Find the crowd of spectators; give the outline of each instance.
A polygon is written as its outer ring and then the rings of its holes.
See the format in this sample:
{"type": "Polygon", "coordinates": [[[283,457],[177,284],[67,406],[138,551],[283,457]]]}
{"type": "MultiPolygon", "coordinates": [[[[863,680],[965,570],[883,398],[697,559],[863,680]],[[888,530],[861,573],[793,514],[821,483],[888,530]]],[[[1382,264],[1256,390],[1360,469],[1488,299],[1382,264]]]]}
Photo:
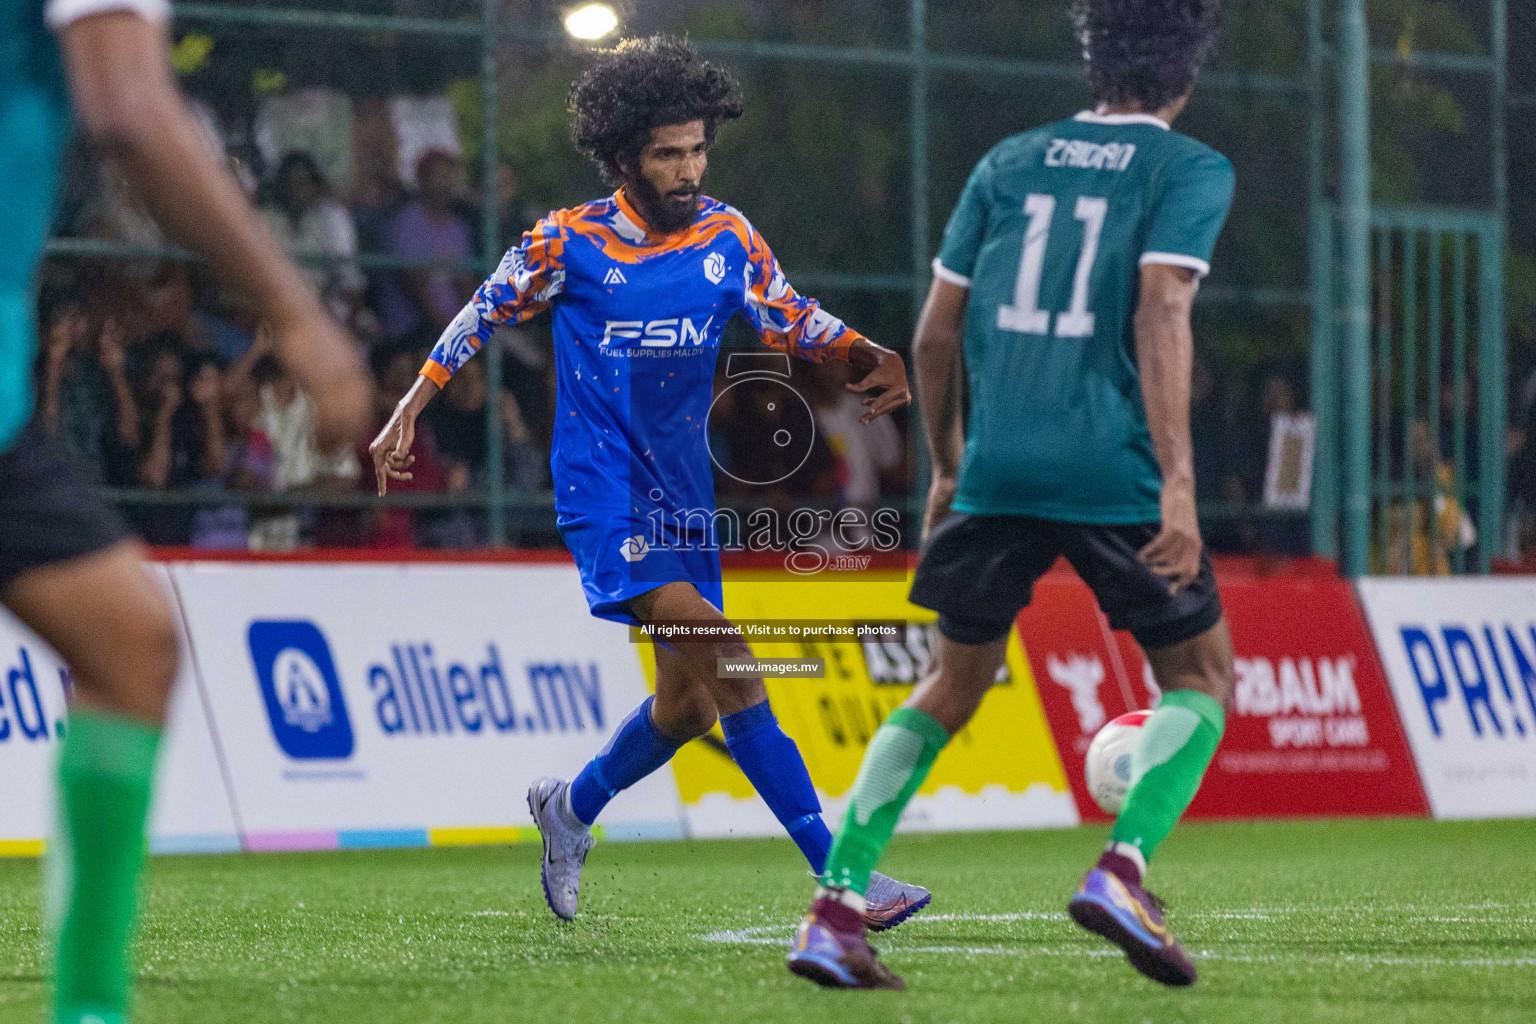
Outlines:
{"type": "MultiPolygon", "coordinates": [[[[38,415],[46,428],[64,441],[90,478],[116,494],[133,524],[153,544],[285,550],[308,543],[474,546],[485,542],[484,516],[458,509],[366,508],[361,503],[310,498],[367,492],[373,487],[366,451],[322,452],[316,447],[311,403],[276,359],[270,333],[200,266],[170,258],[88,257],[49,260],[39,297],[38,415]]],[[[262,181],[246,174],[262,220],[301,267],[307,284],[358,339],[376,380],[379,424],[409,385],[438,334],[473,292],[481,234],[479,199],[466,188],[460,159],[447,149],[429,148],[417,157],[411,186],[394,179],[344,191],[329,184],[316,158],[300,150],[283,154],[262,181]],[[416,266],[367,269],[369,252],[416,266]]],[[[455,379],[433,406],[417,442],[415,477],[400,490],[460,494],[485,487],[489,446],[485,411],[490,392],[481,360],[455,379]]],[[[548,335],[537,328],[501,332],[496,341],[505,351],[501,418],[509,484],[525,494],[547,488],[548,430],[552,409],[548,335]]],[[[84,150],[75,160],[74,197],[66,197],[59,233],[147,249],[164,248],[165,241],[110,163],[84,150]]],[[[494,182],[503,236],[510,240],[530,226],[511,166],[503,164],[494,182]]]]}
{"type": "MultiPolygon", "coordinates": [[[[395,493],[461,497],[380,507],[362,499],[374,486],[366,451],[321,452],[315,445],[311,405],[276,359],[268,332],[203,267],[171,259],[85,256],[48,262],[39,301],[38,416],[72,449],[91,478],[113,492],[136,527],[154,544],[286,550],[302,545],[476,547],[488,541],[482,496],[490,477],[490,429],[501,432],[504,481],[519,496],[546,494],[554,396],[553,361],[547,322],[498,331],[503,385],[493,392],[484,359],[471,360],[431,406],[416,438],[413,479],[394,484],[395,493]],[[493,428],[487,422],[492,393],[500,395],[493,428]]],[[[342,109],[322,95],[273,104],[255,131],[267,159],[232,161],[273,235],[301,265],[306,282],[359,341],[377,387],[376,420],[381,426],[437,338],[476,288],[485,252],[484,188],[490,188],[497,242],[509,245],[536,220],[511,163],[501,162],[492,181],[471,186],[439,103],[395,103],[396,128],[386,158],[330,147],[342,109]],[[316,147],[277,150],[284,141],[316,147]]],[[[844,389],[847,367],[795,365],[793,388],[804,397],[814,443],[783,466],[762,463],[789,453],[760,441],[770,383],[735,389],[722,377],[709,435],[721,501],[742,506],[905,507],[914,473],[906,443],[907,417],[860,426],[858,400],[844,389]]],[[[1305,515],[1262,514],[1278,421],[1306,413],[1297,366],[1262,369],[1249,380],[1229,380],[1197,357],[1193,382],[1192,420],[1197,488],[1209,544],[1217,552],[1304,554],[1310,546],[1305,515]]],[[[59,232],[153,251],[166,242],[111,164],[82,149],[59,232]]],[[[1465,542],[1465,510],[1439,503],[1393,510],[1395,529],[1413,543],[1388,542],[1421,569],[1439,567],[1451,549],[1418,551],[1421,533],[1465,542]]],[[[1512,436],[1512,489],[1530,531],[1536,503],[1536,447],[1523,444],[1536,428],[1512,436]]],[[[1435,459],[1426,423],[1413,458],[1420,480],[1446,477],[1445,458],[1435,459]]],[[[1516,413],[1536,425],[1535,381],[1516,413]]],[[[222,146],[210,115],[209,146],[222,146]]]]}
{"type": "MultiPolygon", "coordinates": [[[[366,450],[325,453],[316,448],[310,403],[274,357],[272,339],[203,268],[177,261],[88,258],[51,262],[42,295],[38,415],[71,447],[93,479],[117,492],[134,525],[153,543],[211,548],[289,549],[307,544],[473,547],[487,542],[485,515],[474,504],[380,507],[323,497],[368,492],[374,487],[366,450]]],[[[343,193],[328,182],[318,159],[304,152],[285,152],[254,190],[262,219],[303,268],[306,281],[362,344],[377,387],[376,419],[381,426],[438,336],[473,292],[483,237],[482,197],[467,187],[462,162],[447,149],[428,148],[417,157],[411,184],[377,172],[343,193]],[[381,255],[406,268],[369,266],[366,254],[381,255]]],[[[805,503],[872,509],[881,504],[904,505],[911,475],[902,421],[859,426],[859,401],[844,389],[846,367],[796,365],[793,387],[807,399],[815,444],[796,466],[741,468],[779,450],[755,443],[761,415],[753,389],[737,389],[714,410],[710,441],[723,501],[783,509],[805,503]]],[[[1203,505],[1252,508],[1262,494],[1272,415],[1295,412],[1299,403],[1291,375],[1262,375],[1257,392],[1221,386],[1204,359],[1196,365],[1193,416],[1197,478],[1203,505]]],[[[548,326],[538,323],[497,333],[504,371],[498,412],[507,485],[522,496],[547,491],[554,385],[548,326]]],[[[417,436],[412,480],[396,483],[395,493],[471,496],[482,492],[489,477],[486,359],[468,362],[431,408],[417,436]]],[[[96,189],[74,221],[75,232],[145,245],[164,243],[109,165],[97,165],[96,189]]],[[[1209,531],[1216,550],[1306,550],[1303,523],[1219,516],[1209,531]]],[[[508,242],[534,223],[511,164],[502,163],[492,184],[499,236],[508,242]]]]}
{"type": "MultiPolygon", "coordinates": [[[[46,427],[65,442],[90,477],[114,495],[135,527],[152,543],[219,549],[286,550],[305,545],[475,547],[488,541],[481,496],[489,479],[490,428],[501,431],[505,483],[521,497],[547,492],[554,389],[551,343],[546,322],[497,332],[503,372],[494,428],[488,427],[487,359],[471,360],[432,404],[416,435],[413,479],[394,483],[392,493],[457,496],[466,500],[378,506],[361,499],[375,487],[366,450],[323,452],[316,447],[310,401],[275,358],[273,338],[204,267],[170,258],[88,256],[48,261],[39,300],[38,414],[46,427]]],[[[286,151],[260,177],[241,166],[262,220],[300,265],[306,282],[357,339],[373,372],[379,426],[412,382],[429,349],[477,286],[486,226],[482,195],[467,185],[462,162],[450,148],[425,148],[405,176],[388,167],[359,170],[349,188],[336,188],[322,169],[339,158],[286,151]]],[[[842,389],[846,369],[802,367],[806,393],[815,395],[816,456],[750,498],[779,506],[806,500],[871,508],[883,499],[903,503],[907,477],[901,429],[887,421],[868,429],[857,426],[858,400],[842,389]]],[[[60,233],[148,249],[164,248],[165,241],[110,163],[82,152],[60,233]]],[[[498,241],[508,245],[536,220],[520,192],[514,167],[503,161],[491,183],[498,241]]],[[[712,448],[718,464],[753,457],[743,416],[713,425],[712,448]]]]}

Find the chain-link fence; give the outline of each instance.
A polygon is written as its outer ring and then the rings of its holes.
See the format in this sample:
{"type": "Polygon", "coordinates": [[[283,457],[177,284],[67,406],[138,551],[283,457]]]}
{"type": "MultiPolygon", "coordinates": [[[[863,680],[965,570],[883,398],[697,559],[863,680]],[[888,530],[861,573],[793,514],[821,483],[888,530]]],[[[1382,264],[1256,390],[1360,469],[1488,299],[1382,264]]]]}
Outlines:
{"type": "MultiPolygon", "coordinates": [[[[437,334],[508,245],[543,213],[608,191],[569,144],[565,94],[586,52],[560,25],[565,6],[544,0],[334,0],[317,4],[177,3],[173,28],[175,69],[221,151],[330,307],[368,347],[383,420],[437,334]]],[[[238,297],[166,244],[114,170],[79,147],[41,291],[44,408],[152,542],[276,549],[300,544],[464,546],[555,543],[547,464],[555,396],[548,329],[538,323],[502,332],[434,404],[412,489],[377,500],[360,454],[307,451],[292,389],[238,297]],[[157,430],[173,458],[143,458],[157,430]]],[[[619,5],[623,33],[681,32],[743,79],[749,109],[713,150],[706,190],[744,210],[774,247],[792,282],[863,332],[892,347],[906,346],[940,231],[972,165],[1001,138],[1087,106],[1084,76],[1063,3],[990,0],[758,0],[751,2],[640,0],[619,5]]],[[[1309,529],[1306,499],[1274,491],[1276,422],[1308,410],[1316,277],[1310,271],[1313,212],[1336,191],[1332,8],[1316,0],[1227,3],[1224,39],[1180,128],[1232,157],[1239,193],[1198,306],[1194,421],[1199,489],[1208,540],[1218,552],[1331,553],[1329,529],[1309,529]]],[[[1489,31],[1503,4],[1409,2],[1372,8],[1375,193],[1380,200],[1503,209],[1503,42],[1489,31]]],[[[894,444],[833,435],[789,489],[792,499],[919,507],[925,479],[915,415],[901,419],[894,444]]],[[[1536,105],[1516,95],[1509,106],[1526,118],[1536,105]]]]}

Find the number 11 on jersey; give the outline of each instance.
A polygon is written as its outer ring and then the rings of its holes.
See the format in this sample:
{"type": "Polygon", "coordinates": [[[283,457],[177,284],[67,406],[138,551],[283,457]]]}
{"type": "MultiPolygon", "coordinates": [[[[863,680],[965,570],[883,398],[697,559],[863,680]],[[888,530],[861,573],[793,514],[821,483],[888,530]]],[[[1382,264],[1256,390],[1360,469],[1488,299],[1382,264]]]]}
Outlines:
{"type": "MultiPolygon", "coordinates": [[[[1051,313],[1039,308],[1041,285],[1051,225],[1056,205],[1055,196],[1037,193],[1027,196],[1025,211],[1028,221],[1012,305],[1001,306],[998,310],[998,328],[1008,331],[1043,336],[1051,334],[1051,313]]],[[[1073,287],[1068,310],[1057,315],[1055,336],[1065,338],[1089,337],[1093,334],[1095,317],[1089,308],[1092,271],[1108,207],[1107,199],[1083,196],[1077,199],[1074,216],[1084,224],[1083,240],[1073,281],[1073,287]]]]}

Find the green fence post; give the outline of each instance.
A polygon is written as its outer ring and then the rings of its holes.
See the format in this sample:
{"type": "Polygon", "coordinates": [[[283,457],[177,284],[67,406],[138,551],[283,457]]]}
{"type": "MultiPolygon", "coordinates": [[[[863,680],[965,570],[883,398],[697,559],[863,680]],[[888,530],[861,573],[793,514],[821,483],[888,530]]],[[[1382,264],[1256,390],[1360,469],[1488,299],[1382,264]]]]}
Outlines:
{"type": "MultiPolygon", "coordinates": [[[[929,194],[928,190],[929,78],[926,42],[927,0],[909,0],[909,45],[912,61],[909,73],[911,210],[910,233],[913,317],[915,324],[925,298],[929,276],[929,194]]],[[[920,530],[931,469],[924,432],[918,425],[918,412],[915,408],[909,417],[909,434],[913,439],[917,462],[907,503],[907,522],[920,530]]]]}
{"type": "MultiPolygon", "coordinates": [[[[1508,229],[1508,160],[1507,156],[1508,84],[1508,23],[1507,0],[1491,0],[1491,49],[1493,58],[1491,143],[1493,152],[1493,194],[1499,235],[1494,246],[1497,250],[1495,259],[1483,265],[1497,274],[1498,288],[1495,296],[1486,295],[1480,279],[1481,316],[1491,325],[1484,333],[1485,344],[1496,350],[1497,370],[1497,409],[1483,405],[1485,434],[1489,433],[1490,412],[1498,412],[1491,425],[1498,431],[1495,446],[1498,454],[1495,478],[1485,485],[1481,532],[1495,525],[1500,535],[1482,544],[1482,550],[1487,553],[1481,568],[1487,571],[1493,550],[1503,545],[1503,515],[1506,501],[1503,433],[1506,425],[1507,378],[1503,291],[1504,234],[1508,229]],[[1496,510],[1497,518],[1491,519],[1490,504],[1496,510]],[[1497,330],[1497,338],[1490,337],[1490,330],[1497,330]],[[1486,489],[1490,486],[1496,488],[1491,495],[1486,489]]],[[[1491,397],[1485,389],[1484,399],[1491,397]]]]}
{"type": "Polygon", "coordinates": [[[1478,353],[1479,409],[1479,523],[1478,570],[1487,573],[1494,555],[1502,549],[1505,496],[1506,362],[1503,299],[1504,228],[1496,221],[1481,232],[1479,244],[1478,297],[1479,349],[1478,353]]]}
{"type": "Polygon", "coordinates": [[[1369,567],[1371,458],[1370,445],[1371,378],[1370,357],[1370,175],[1368,41],[1363,0],[1345,0],[1340,15],[1340,54],[1339,112],[1342,159],[1341,216],[1342,224],[1342,300],[1341,305],[1343,382],[1341,420],[1344,445],[1343,476],[1343,569],[1350,578],[1364,575],[1369,567]]]}
{"type": "Polygon", "coordinates": [[[1314,552],[1329,558],[1338,558],[1338,355],[1334,285],[1334,212],[1324,205],[1323,166],[1325,140],[1322,16],[1321,0],[1307,0],[1309,128],[1308,197],[1310,216],[1309,260],[1311,280],[1310,357],[1310,402],[1314,418],[1314,460],[1310,506],[1311,544],[1314,552]]]}
{"type": "MultiPolygon", "coordinates": [[[[501,256],[500,219],[497,204],[496,177],[499,141],[496,51],[498,32],[498,0],[482,0],[481,105],[483,273],[488,276],[499,263],[501,256]]],[[[506,500],[504,434],[501,415],[503,388],[501,347],[493,335],[485,347],[487,387],[486,428],[487,436],[487,510],[489,543],[495,547],[506,546],[506,500]]]]}
{"type": "Polygon", "coordinates": [[[1315,206],[1311,225],[1310,256],[1312,287],[1310,376],[1311,405],[1315,421],[1314,460],[1310,506],[1311,537],[1314,553],[1336,559],[1339,554],[1339,358],[1334,287],[1334,211],[1320,204],[1315,206]]]}
{"type": "Polygon", "coordinates": [[[1428,424],[1432,462],[1430,477],[1425,484],[1423,498],[1427,509],[1431,553],[1438,553],[1442,547],[1438,516],[1434,512],[1434,502],[1439,486],[1439,469],[1441,446],[1441,410],[1443,311],[1442,294],[1443,280],[1442,253],[1445,237],[1444,231],[1437,229],[1430,232],[1431,243],[1428,254],[1428,304],[1426,377],[1427,383],[1426,417],[1428,424]]]}
{"type": "MultiPolygon", "coordinates": [[[[1466,234],[1459,227],[1454,235],[1453,252],[1453,377],[1453,483],[1452,494],[1458,506],[1464,509],[1467,487],[1466,412],[1467,390],[1467,283],[1466,234]]],[[[1453,547],[1452,568],[1457,573],[1465,572],[1466,560],[1464,548],[1458,543],[1453,547]]]]}
{"type": "Polygon", "coordinates": [[[1417,247],[1418,229],[1409,224],[1404,231],[1402,321],[1403,350],[1402,381],[1403,392],[1402,473],[1401,493],[1403,522],[1402,561],[1405,571],[1412,573],[1412,511],[1417,494],[1413,439],[1417,416],[1417,374],[1418,364],[1417,329],[1417,247]]]}
{"type": "Polygon", "coordinates": [[[1507,93],[1508,33],[1507,0],[1491,0],[1490,9],[1491,20],[1490,33],[1492,64],[1491,86],[1492,96],[1492,110],[1491,137],[1494,210],[1501,224],[1508,224],[1508,177],[1507,142],[1508,98],[1507,93]]]}
{"type": "Polygon", "coordinates": [[[1389,225],[1376,228],[1376,275],[1374,283],[1378,304],[1376,315],[1375,366],[1370,389],[1372,400],[1367,421],[1375,437],[1368,458],[1374,458],[1374,481],[1371,492],[1376,519],[1376,548],[1379,563],[1371,571],[1386,572],[1392,489],[1390,416],[1391,412],[1393,336],[1392,332],[1393,278],[1392,248],[1395,231],[1389,225]]]}

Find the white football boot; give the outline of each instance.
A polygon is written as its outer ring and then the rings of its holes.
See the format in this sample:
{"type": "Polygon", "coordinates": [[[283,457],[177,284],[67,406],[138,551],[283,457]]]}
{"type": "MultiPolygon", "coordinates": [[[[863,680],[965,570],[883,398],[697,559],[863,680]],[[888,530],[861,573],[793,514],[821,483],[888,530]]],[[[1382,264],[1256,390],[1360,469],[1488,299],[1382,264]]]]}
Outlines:
{"type": "Polygon", "coordinates": [[[527,795],[528,806],[544,843],[541,876],[546,902],[557,917],[570,922],[576,915],[581,872],[586,859],[596,840],[589,827],[581,823],[570,811],[567,798],[569,782],[547,776],[534,782],[527,795]]]}

